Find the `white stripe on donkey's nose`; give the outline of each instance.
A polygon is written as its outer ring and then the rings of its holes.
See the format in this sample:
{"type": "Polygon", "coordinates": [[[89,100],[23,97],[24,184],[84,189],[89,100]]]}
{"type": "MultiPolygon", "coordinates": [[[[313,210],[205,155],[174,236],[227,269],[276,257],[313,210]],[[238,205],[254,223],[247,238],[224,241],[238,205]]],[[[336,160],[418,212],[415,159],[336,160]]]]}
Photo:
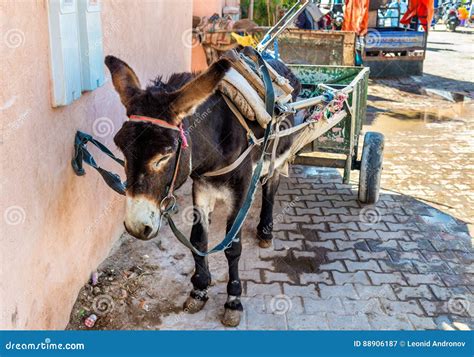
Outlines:
{"type": "Polygon", "coordinates": [[[156,236],[159,230],[161,222],[160,217],[160,210],[154,202],[143,196],[136,196],[134,197],[127,197],[126,202],[126,209],[124,225],[126,229],[130,234],[139,239],[146,240],[150,239],[156,236]]]}

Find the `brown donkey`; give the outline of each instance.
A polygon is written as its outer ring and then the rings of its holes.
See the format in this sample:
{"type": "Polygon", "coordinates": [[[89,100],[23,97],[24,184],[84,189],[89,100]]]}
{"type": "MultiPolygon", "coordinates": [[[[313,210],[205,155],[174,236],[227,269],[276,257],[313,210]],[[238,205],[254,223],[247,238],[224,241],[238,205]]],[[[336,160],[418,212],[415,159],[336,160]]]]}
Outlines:
{"type": "MultiPolygon", "coordinates": [[[[212,177],[202,176],[207,172],[216,170],[233,163],[248,146],[247,133],[215,88],[232,64],[226,58],[217,61],[201,74],[181,73],[171,75],[167,82],[163,82],[160,77],[149,87],[142,89],[135,73],[126,63],[112,56],[107,56],[105,62],[111,73],[114,85],[131,120],[125,122],[113,140],[125,156],[125,170],[127,178],[125,228],[134,237],[144,240],[151,239],[158,234],[161,222],[163,202],[171,183],[178,189],[190,176],[193,181],[194,220],[190,240],[193,246],[202,251],[208,250],[209,217],[213,210],[216,199],[223,199],[231,212],[227,219],[227,230],[229,230],[244,201],[255,164],[262,151],[257,146],[236,169],[226,174],[212,177]],[[184,141],[188,144],[178,147],[184,141]]],[[[242,291],[238,268],[241,251],[241,232],[234,243],[224,251],[229,266],[228,297],[222,322],[228,326],[238,326],[243,308],[240,299],[242,291]]],[[[184,305],[185,310],[192,313],[201,310],[208,298],[207,293],[211,278],[206,259],[194,253],[195,271],[191,279],[193,289],[184,305]]],[[[279,182],[278,173],[263,185],[262,209],[257,234],[261,247],[269,247],[272,237],[272,213],[275,193],[279,182]]],[[[289,79],[297,96],[300,86],[298,80],[280,61],[270,61],[271,65],[282,75],[289,79]]],[[[289,136],[279,140],[277,151],[277,162],[283,162],[293,138],[289,136]]],[[[256,122],[246,121],[257,138],[263,137],[263,130],[256,122]]],[[[262,178],[267,175],[269,163],[265,162],[262,178]]]]}

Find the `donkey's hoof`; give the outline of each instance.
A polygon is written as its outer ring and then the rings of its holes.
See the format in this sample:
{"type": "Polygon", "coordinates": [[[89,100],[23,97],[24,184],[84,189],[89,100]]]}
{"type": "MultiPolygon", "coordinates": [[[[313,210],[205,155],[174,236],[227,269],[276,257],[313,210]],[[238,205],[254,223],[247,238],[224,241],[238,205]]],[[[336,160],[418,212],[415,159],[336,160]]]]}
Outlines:
{"type": "Polygon", "coordinates": [[[183,306],[183,308],[185,312],[193,314],[198,312],[202,310],[202,309],[205,305],[207,300],[199,300],[189,296],[185,302],[183,306]]]}
{"type": "Polygon", "coordinates": [[[225,309],[224,315],[221,321],[224,326],[231,327],[236,327],[240,324],[242,311],[226,308],[225,309]]]}
{"type": "Polygon", "coordinates": [[[273,237],[272,233],[264,230],[260,230],[260,228],[257,228],[257,237],[258,243],[260,248],[268,248],[272,246],[272,241],[273,237]]]}
{"type": "Polygon", "coordinates": [[[267,240],[259,239],[258,243],[260,248],[270,248],[272,245],[272,240],[267,240]]]}

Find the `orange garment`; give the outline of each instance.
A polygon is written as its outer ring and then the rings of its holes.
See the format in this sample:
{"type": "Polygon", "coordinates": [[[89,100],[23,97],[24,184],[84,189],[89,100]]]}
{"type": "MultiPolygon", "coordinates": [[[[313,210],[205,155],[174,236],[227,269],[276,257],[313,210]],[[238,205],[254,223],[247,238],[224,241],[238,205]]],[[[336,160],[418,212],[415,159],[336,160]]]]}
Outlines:
{"type": "Polygon", "coordinates": [[[344,19],[342,29],[344,31],[351,31],[355,32],[359,35],[365,35],[368,30],[369,4],[369,0],[345,0],[345,8],[344,19]]]}
{"type": "Polygon", "coordinates": [[[408,9],[400,21],[401,24],[409,25],[411,20],[416,15],[426,32],[433,18],[434,8],[434,0],[410,0],[408,5],[408,9]]]}
{"type": "Polygon", "coordinates": [[[463,20],[467,20],[469,16],[469,11],[464,7],[462,7],[458,9],[458,17],[461,21],[463,20]]]}

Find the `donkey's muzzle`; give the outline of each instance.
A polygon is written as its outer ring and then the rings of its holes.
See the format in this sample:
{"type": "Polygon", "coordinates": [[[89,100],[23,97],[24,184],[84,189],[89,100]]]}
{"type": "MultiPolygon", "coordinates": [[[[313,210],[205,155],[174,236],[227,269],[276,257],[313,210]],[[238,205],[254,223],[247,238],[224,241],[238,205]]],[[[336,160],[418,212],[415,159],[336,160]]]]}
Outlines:
{"type": "Polygon", "coordinates": [[[161,223],[159,209],[154,202],[149,200],[144,197],[132,198],[127,197],[126,213],[125,215],[124,226],[128,233],[138,239],[145,240],[151,239],[157,236],[161,223]]]}
{"type": "Polygon", "coordinates": [[[147,225],[143,225],[140,227],[134,226],[134,229],[129,229],[126,222],[124,220],[124,226],[127,232],[134,237],[141,240],[149,240],[157,236],[158,235],[159,229],[155,231],[154,231],[153,227],[147,225]]]}

